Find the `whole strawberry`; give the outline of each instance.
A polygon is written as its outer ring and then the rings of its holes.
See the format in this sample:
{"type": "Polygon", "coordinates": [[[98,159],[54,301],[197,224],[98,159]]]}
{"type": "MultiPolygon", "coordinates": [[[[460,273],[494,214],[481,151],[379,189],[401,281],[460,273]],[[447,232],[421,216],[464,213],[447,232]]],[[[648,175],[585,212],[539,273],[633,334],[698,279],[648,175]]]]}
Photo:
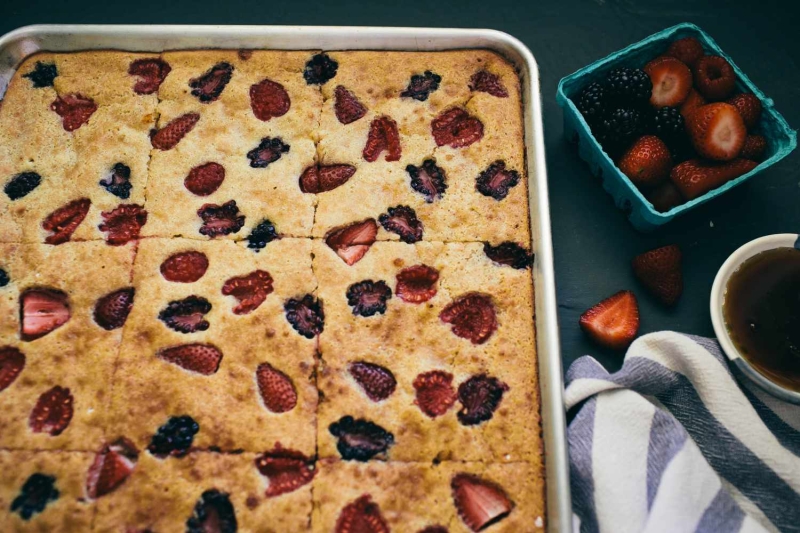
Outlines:
{"type": "Polygon", "coordinates": [[[692,200],[754,169],[759,164],[747,159],[740,158],[725,162],[711,162],[699,159],[690,159],[674,167],[670,174],[670,178],[681,194],[687,200],[692,200]]]}
{"type": "Polygon", "coordinates": [[[655,186],[667,179],[672,167],[672,159],[669,150],[663,141],[654,135],[647,135],[636,141],[623,155],[619,161],[618,167],[635,185],[647,187],[655,186]]]}
{"type": "Polygon", "coordinates": [[[758,122],[762,111],[762,104],[758,97],[752,94],[739,94],[727,100],[728,103],[734,106],[742,117],[747,128],[750,129],[754,127],[758,122]]]}
{"type": "Polygon", "coordinates": [[[698,60],[704,56],[704,51],[702,45],[699,40],[693,37],[688,37],[673,41],[664,55],[676,58],[690,67],[694,65],[698,60]]]}
{"type": "Polygon", "coordinates": [[[743,119],[735,107],[726,103],[712,103],[699,108],[690,115],[686,123],[686,127],[695,149],[700,155],[706,158],[719,161],[728,161],[738,157],[742,149],[747,133],[743,119]]]}
{"type": "Polygon", "coordinates": [[[683,289],[683,284],[681,266],[681,252],[677,245],[670,245],[647,252],[634,258],[632,262],[633,271],[638,280],[660,301],[666,305],[670,306],[675,304],[681,296],[683,289]]]}

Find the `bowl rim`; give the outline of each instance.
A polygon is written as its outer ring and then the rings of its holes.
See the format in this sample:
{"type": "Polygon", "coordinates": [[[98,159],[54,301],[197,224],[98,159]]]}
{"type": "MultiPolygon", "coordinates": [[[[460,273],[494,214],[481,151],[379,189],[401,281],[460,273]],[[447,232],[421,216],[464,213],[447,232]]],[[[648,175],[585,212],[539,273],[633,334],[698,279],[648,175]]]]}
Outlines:
{"type": "Polygon", "coordinates": [[[728,283],[731,277],[745,261],[758,254],[765,251],[780,248],[795,248],[800,250],[800,235],[793,233],[783,233],[764,236],[751,241],[743,245],[730,255],[720,268],[714,280],[710,297],[710,311],[713,328],[719,343],[730,362],[735,365],[754,383],[763,390],[780,399],[795,404],[800,404],[800,392],[792,391],[773,381],[757,370],[742,356],[734,345],[726,326],[722,309],[728,283]]]}

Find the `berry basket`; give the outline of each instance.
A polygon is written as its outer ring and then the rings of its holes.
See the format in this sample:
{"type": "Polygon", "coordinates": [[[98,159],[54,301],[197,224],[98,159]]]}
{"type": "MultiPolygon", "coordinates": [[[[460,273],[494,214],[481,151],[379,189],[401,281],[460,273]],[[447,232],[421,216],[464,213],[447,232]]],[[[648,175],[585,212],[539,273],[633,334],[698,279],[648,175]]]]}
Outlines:
{"type": "Polygon", "coordinates": [[[593,63],[562,79],[558,85],[557,102],[564,112],[564,131],[567,139],[578,143],[579,156],[588,163],[593,173],[602,179],[604,189],[613,197],[617,207],[628,212],[630,221],[636,229],[644,232],[653,230],[667,223],[676,217],[728,191],[784,158],[797,146],[797,136],[779,112],[775,111],[773,101],[764,95],[704,31],[691,23],[683,23],[651,35],[643,40],[593,63]],[[656,210],[631,181],[619,170],[592,133],[589,126],[571,99],[577,96],[583,88],[594,81],[600,81],[612,70],[619,67],[641,67],[664,52],[670,42],[685,37],[694,37],[698,39],[707,53],[724,57],[732,66],[736,75],[736,87],[739,92],[752,93],[760,99],[763,107],[758,130],[767,139],[768,147],[764,160],[753,170],[697,198],[662,213],[656,210]]]}

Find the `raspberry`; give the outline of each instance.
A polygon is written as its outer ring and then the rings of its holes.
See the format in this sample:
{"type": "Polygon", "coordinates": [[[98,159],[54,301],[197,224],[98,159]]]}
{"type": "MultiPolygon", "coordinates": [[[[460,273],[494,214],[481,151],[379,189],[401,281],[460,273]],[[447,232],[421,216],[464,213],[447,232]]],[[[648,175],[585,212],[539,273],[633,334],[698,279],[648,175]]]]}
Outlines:
{"type": "Polygon", "coordinates": [[[326,83],[336,75],[338,67],[338,63],[323,52],[315,55],[306,63],[303,74],[305,80],[308,85],[322,85],[326,83]]]}
{"type": "Polygon", "coordinates": [[[419,406],[423,413],[432,418],[443,415],[454,405],[456,398],[456,392],[452,387],[453,375],[448,372],[437,370],[421,373],[414,379],[413,386],[416,392],[416,398],[414,403],[419,406]]]}
{"type": "Polygon", "coordinates": [[[139,239],[141,229],[147,221],[148,215],[142,206],[134,204],[121,204],[111,211],[103,212],[101,214],[103,221],[98,227],[102,232],[106,232],[106,243],[112,246],[116,246],[123,245],[130,241],[139,239]]]}
{"type": "Polygon", "coordinates": [[[29,427],[33,433],[46,433],[52,436],[58,436],[67,428],[73,415],[73,404],[74,400],[69,388],[63,388],[58,385],[41,394],[29,416],[29,427]]]}
{"type": "Polygon", "coordinates": [[[376,282],[371,280],[365,280],[349,286],[346,293],[348,303],[352,308],[353,315],[359,315],[363,317],[368,317],[378,314],[384,314],[386,310],[386,301],[392,297],[392,291],[384,281],[380,280],[376,282]]]}
{"type": "Polygon", "coordinates": [[[452,324],[452,331],[455,335],[469,340],[474,344],[481,344],[487,341],[497,328],[495,309],[490,296],[479,293],[468,293],[458,297],[442,310],[439,317],[443,322],[452,324]]]}
{"type": "Polygon", "coordinates": [[[52,63],[45,63],[38,61],[37,62],[33,70],[22,76],[29,79],[30,79],[34,88],[42,88],[54,86],[54,80],[58,75],[58,73],[56,65],[52,63]]]}
{"type": "Polygon", "coordinates": [[[454,108],[444,112],[432,121],[431,126],[432,133],[437,146],[441,146],[448,145],[454,148],[465,147],[470,145],[480,140],[483,136],[483,123],[477,118],[469,115],[467,111],[461,108],[454,108]]]}
{"type": "Polygon", "coordinates": [[[501,402],[503,394],[510,389],[506,384],[496,378],[482,374],[471,377],[460,385],[458,389],[458,399],[462,406],[457,415],[459,422],[466,426],[479,424],[492,418],[494,412],[501,402]]]}
{"type": "Polygon", "coordinates": [[[182,333],[191,333],[199,331],[206,331],[209,327],[209,322],[204,319],[204,315],[211,311],[212,306],[208,300],[202,297],[192,295],[180,300],[171,301],[165,308],[160,311],[158,317],[166,326],[175,331],[182,333]]]}
{"type": "Polygon", "coordinates": [[[26,196],[39,186],[42,178],[37,172],[23,172],[12,177],[4,186],[4,191],[11,201],[17,200],[26,196]]]}
{"type": "Polygon", "coordinates": [[[213,238],[222,235],[228,235],[232,233],[236,233],[243,227],[245,220],[245,215],[240,215],[235,200],[231,200],[221,205],[213,204],[204,204],[197,212],[198,216],[202,219],[203,223],[198,231],[203,235],[213,238]]]}
{"type": "Polygon", "coordinates": [[[374,119],[371,123],[366,144],[362,152],[362,156],[366,161],[371,162],[376,161],[384,150],[386,151],[385,161],[390,162],[399,160],[402,152],[397,124],[394,120],[387,116],[382,116],[374,119]]]}
{"type": "Polygon", "coordinates": [[[258,366],[256,373],[256,379],[262,400],[266,408],[273,413],[282,413],[290,411],[296,406],[298,397],[295,387],[291,379],[285,374],[267,363],[263,363],[258,366]]]}
{"type": "Polygon", "coordinates": [[[251,86],[249,91],[252,111],[259,120],[265,121],[285,115],[290,110],[291,102],[288,94],[280,83],[274,82],[268,79],[265,79],[260,82],[251,86]]]}
{"type": "Polygon", "coordinates": [[[534,255],[530,252],[515,242],[503,242],[497,246],[493,246],[488,243],[484,243],[484,252],[486,256],[494,262],[503,265],[510,266],[515,269],[523,270],[532,266],[534,255]]]}
{"type": "Polygon", "coordinates": [[[412,75],[411,79],[406,89],[400,93],[400,97],[408,97],[420,101],[426,101],[431,93],[437,90],[441,81],[441,76],[430,71],[426,70],[422,75],[416,74],[412,75]]]}
{"type": "Polygon", "coordinates": [[[122,327],[126,321],[134,303],[135,289],[131,287],[127,287],[108,294],[102,297],[95,303],[93,316],[96,323],[105,330],[113,330],[122,327]]]}
{"type": "Polygon", "coordinates": [[[56,477],[39,473],[34,473],[27,479],[22,487],[20,492],[13,501],[10,508],[11,512],[17,512],[23,520],[28,521],[36,514],[42,512],[49,503],[58,500],[60,495],[59,490],[55,488],[56,477]]]}
{"type": "Polygon", "coordinates": [[[237,533],[237,521],[234,508],[228,493],[222,492],[217,489],[211,489],[203,492],[200,498],[196,503],[192,514],[186,523],[186,533],[237,533]]]}
{"type": "Polygon", "coordinates": [[[0,268],[0,288],[7,286],[10,281],[10,278],[8,274],[4,269],[0,268]]]}
{"type": "Polygon", "coordinates": [[[469,86],[470,91],[476,91],[485,92],[495,97],[504,98],[508,97],[508,92],[498,76],[485,70],[477,71],[470,79],[469,86]]]}
{"type": "Polygon", "coordinates": [[[192,344],[184,344],[161,349],[155,354],[158,358],[182,368],[188,371],[208,376],[217,372],[223,356],[222,352],[215,346],[208,344],[203,344],[196,343],[192,344]]]}
{"type": "Polygon", "coordinates": [[[168,281],[182,283],[191,283],[196,281],[203,277],[209,265],[208,258],[201,252],[191,251],[176,253],[167,258],[160,266],[160,271],[163,277],[168,281]]]}
{"type": "Polygon", "coordinates": [[[253,229],[247,239],[248,242],[247,247],[253,250],[257,253],[267,245],[268,243],[280,238],[280,237],[271,221],[264,219],[257,225],[253,229]]]}
{"type": "Polygon", "coordinates": [[[676,58],[690,67],[694,65],[699,59],[703,57],[705,53],[701,43],[694,37],[686,37],[672,42],[664,55],[676,58]]]}
{"type": "Polygon", "coordinates": [[[653,86],[650,77],[641,69],[623,68],[613,69],[607,76],[606,81],[607,92],[609,97],[623,104],[634,105],[645,104],[650,100],[653,86]]]}
{"type": "Polygon", "coordinates": [[[447,189],[446,176],[443,169],[437,166],[435,160],[431,159],[426,159],[420,167],[409,165],[405,168],[410,177],[412,189],[425,197],[426,202],[431,203],[436,199],[441,199],[447,189]]]}
{"type": "Polygon", "coordinates": [[[55,111],[62,119],[62,125],[65,130],[69,132],[76,130],[88,122],[90,118],[97,109],[96,103],[90,98],[85,97],[80,94],[68,94],[63,97],[59,96],[51,105],[51,110],[55,111]]]}
{"type": "Polygon", "coordinates": [[[345,416],[329,426],[330,433],[337,438],[337,449],[343,459],[360,461],[365,462],[379,454],[386,452],[394,442],[394,435],[371,421],[363,419],[355,419],[350,416],[345,416]]]}
{"type": "Polygon", "coordinates": [[[390,529],[386,521],[381,514],[379,506],[375,503],[371,501],[371,497],[366,494],[347,505],[343,508],[337,520],[335,529],[335,533],[389,533],[390,529]]]}
{"type": "Polygon", "coordinates": [[[429,300],[435,296],[437,292],[436,283],[439,278],[439,272],[435,268],[422,264],[405,268],[397,274],[396,294],[399,298],[408,303],[418,304],[429,300]]]}
{"type": "Polygon", "coordinates": [[[24,291],[20,296],[20,311],[21,327],[20,336],[23,341],[31,341],[43,337],[68,322],[71,317],[70,307],[67,294],[60,290],[45,288],[32,288],[24,291]]]}
{"type": "Polygon", "coordinates": [[[0,347],[0,393],[13,383],[25,367],[26,362],[26,358],[24,354],[16,348],[9,346],[0,347]]]}
{"type": "Polygon", "coordinates": [[[280,159],[282,154],[290,151],[290,146],[284,143],[280,137],[273,138],[265,137],[260,142],[258,146],[247,153],[247,158],[250,159],[250,166],[253,168],[265,168],[270,164],[280,159]]]}
{"type": "Polygon", "coordinates": [[[322,302],[311,295],[308,294],[299,299],[292,298],[285,302],[284,307],[287,319],[294,329],[304,337],[311,339],[320,334],[324,328],[324,314],[322,302]]]}
{"type": "Polygon", "coordinates": [[[335,165],[314,165],[307,167],[301,175],[299,181],[300,190],[304,193],[311,193],[315,194],[334,190],[345,183],[355,174],[356,170],[355,166],[344,164],[337,164],[335,165]]]}
{"type": "Polygon", "coordinates": [[[222,288],[222,295],[233,295],[239,302],[233,309],[234,314],[240,315],[249,313],[255,310],[265,301],[267,296],[273,292],[273,280],[271,276],[268,272],[261,270],[256,270],[246,275],[228,279],[224,284],[222,288]]]}
{"type": "Polygon", "coordinates": [[[366,107],[359,101],[355,95],[343,86],[336,86],[334,93],[335,102],[334,105],[335,114],[339,122],[346,125],[356,121],[363,117],[367,111],[366,107]]]}
{"type": "Polygon", "coordinates": [[[157,92],[164,80],[171,70],[171,66],[160,58],[146,58],[133,61],[130,65],[127,73],[132,76],[136,76],[140,78],[135,84],[133,89],[136,94],[143,95],[148,95],[157,92]]]}
{"type": "Polygon", "coordinates": [[[224,167],[218,163],[214,162],[209,162],[197,166],[191,169],[184,181],[185,188],[197,196],[207,196],[213,193],[220,187],[224,180],[226,175],[224,167]]]}
{"type": "Polygon", "coordinates": [[[723,57],[717,56],[704,56],[697,61],[693,69],[695,87],[702,95],[710,101],[720,101],[728,98],[735,88],[736,78],[735,73],[731,65],[723,57]]]}
{"type": "Polygon", "coordinates": [[[189,85],[192,89],[191,94],[197,97],[201,103],[209,103],[217,100],[231,79],[234,67],[226,62],[220,62],[214,66],[201,76],[194,78],[189,81],[189,85]]]}
{"type": "Polygon", "coordinates": [[[160,427],[151,439],[148,450],[154,456],[162,459],[168,456],[183,457],[188,451],[192,444],[194,437],[199,432],[199,426],[193,418],[187,415],[175,417],[170,417],[166,423],[160,427]]]}
{"type": "Polygon", "coordinates": [[[90,499],[96,499],[112,492],[126,481],[135,467],[138,457],[138,451],[133,443],[124,437],[110,444],[106,444],[96,455],[87,475],[87,494],[90,499]]]}
{"type": "Polygon", "coordinates": [[[423,232],[423,225],[417,218],[414,210],[407,206],[400,205],[393,208],[388,208],[388,214],[380,214],[379,221],[385,230],[399,235],[402,241],[411,244],[421,240],[423,232]]]}
{"type": "Polygon", "coordinates": [[[111,169],[110,173],[103,179],[99,181],[99,185],[103,186],[108,192],[121,199],[128,199],[132,188],[130,181],[131,169],[125,164],[118,162],[111,169]]]}
{"type": "Polygon", "coordinates": [[[200,118],[199,113],[188,113],[174,119],[159,130],[151,130],[150,135],[152,145],[155,149],[164,150],[169,150],[175,147],[183,138],[187,134],[193,130],[200,118]]]}
{"type": "Polygon", "coordinates": [[[353,223],[349,225],[335,228],[327,233],[325,239],[325,243],[347,264],[351,266],[361,260],[375,241],[378,228],[376,221],[370,218],[363,221],[353,223]]]}
{"type": "Polygon", "coordinates": [[[587,86],[580,94],[575,104],[577,108],[583,116],[587,123],[591,126],[598,124],[605,114],[606,99],[606,90],[604,85],[594,82],[587,86]]]}
{"type": "Polygon", "coordinates": [[[255,465],[259,472],[269,480],[265,497],[270,498],[294,491],[312,481],[316,472],[313,461],[301,452],[284,448],[278,442],[274,449],[258,456],[255,460],[255,465]]]}
{"type": "Polygon", "coordinates": [[[652,118],[652,124],[651,129],[653,134],[657,136],[670,146],[674,144],[682,139],[686,138],[686,133],[683,115],[681,113],[679,108],[671,107],[663,107],[656,110],[652,118]]]}
{"type": "Polygon", "coordinates": [[[390,396],[395,390],[397,383],[393,373],[388,369],[376,364],[365,362],[356,362],[348,365],[349,372],[371,400],[377,402],[384,400],[390,396]]]}
{"type": "Polygon", "coordinates": [[[485,196],[489,196],[498,201],[503,200],[508,194],[511,189],[519,183],[520,177],[519,173],[514,170],[507,170],[505,162],[500,160],[494,162],[476,178],[476,190],[485,196]]]}

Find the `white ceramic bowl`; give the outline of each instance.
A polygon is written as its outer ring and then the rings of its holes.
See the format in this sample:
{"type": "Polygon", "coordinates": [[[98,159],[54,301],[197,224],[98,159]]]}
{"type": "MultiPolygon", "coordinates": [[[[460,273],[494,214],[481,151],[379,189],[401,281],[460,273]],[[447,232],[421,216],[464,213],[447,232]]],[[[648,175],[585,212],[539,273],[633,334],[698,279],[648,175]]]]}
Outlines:
{"type": "Polygon", "coordinates": [[[777,248],[800,248],[800,234],[777,234],[759,238],[744,245],[734,252],[721,267],[714,281],[711,293],[710,304],[710,312],[714,330],[719,342],[730,361],[738,367],[741,371],[745,375],[761,388],[772,395],[783,400],[796,404],[800,404],[800,393],[788,389],[772,381],[753,367],[739,352],[731,340],[723,315],[723,305],[728,282],[733,273],[748,259],[762,252],[777,248]]]}

